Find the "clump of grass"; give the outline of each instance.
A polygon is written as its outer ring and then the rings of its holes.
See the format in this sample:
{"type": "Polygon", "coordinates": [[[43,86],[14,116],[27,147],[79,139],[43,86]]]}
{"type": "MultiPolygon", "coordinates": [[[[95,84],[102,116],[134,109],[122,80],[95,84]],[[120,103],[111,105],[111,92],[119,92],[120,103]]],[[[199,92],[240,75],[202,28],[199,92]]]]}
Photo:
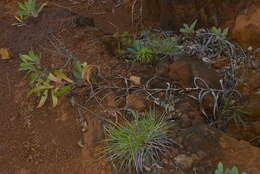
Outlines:
{"type": "Polygon", "coordinates": [[[233,120],[235,123],[237,127],[244,126],[245,128],[245,123],[243,117],[251,114],[250,112],[246,111],[245,107],[239,103],[239,102],[235,100],[230,97],[226,96],[220,99],[222,99],[222,103],[220,107],[219,113],[219,119],[223,121],[227,124],[231,121],[233,120]]]}
{"type": "Polygon", "coordinates": [[[178,51],[178,47],[176,46],[178,46],[177,39],[174,37],[167,37],[169,38],[161,39],[152,39],[149,44],[149,46],[153,52],[157,55],[163,55],[170,56],[177,52],[178,51]]]}
{"type": "Polygon", "coordinates": [[[165,122],[165,117],[163,116],[160,118],[156,118],[156,114],[154,110],[150,110],[143,115],[145,116],[141,116],[138,112],[132,111],[132,114],[134,118],[132,121],[126,121],[122,124],[113,123],[104,129],[107,137],[104,142],[108,143],[104,149],[104,153],[108,156],[109,160],[114,163],[119,170],[126,169],[130,170],[134,169],[138,172],[143,170],[144,166],[156,162],[159,158],[159,153],[167,150],[172,143],[169,136],[169,130],[170,126],[165,122]]]}

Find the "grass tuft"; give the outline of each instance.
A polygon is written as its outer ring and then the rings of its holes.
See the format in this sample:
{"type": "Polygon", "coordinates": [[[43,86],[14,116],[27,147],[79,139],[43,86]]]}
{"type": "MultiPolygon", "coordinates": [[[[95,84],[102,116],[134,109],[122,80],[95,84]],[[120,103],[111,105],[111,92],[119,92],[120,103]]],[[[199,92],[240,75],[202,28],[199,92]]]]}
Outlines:
{"type": "Polygon", "coordinates": [[[157,118],[154,110],[150,110],[143,115],[145,116],[141,116],[138,112],[132,111],[132,114],[134,118],[132,121],[126,121],[122,124],[111,123],[105,130],[107,138],[106,137],[105,141],[107,145],[104,149],[104,153],[108,156],[109,160],[114,163],[119,170],[126,169],[130,170],[134,169],[138,172],[142,171],[145,165],[148,165],[155,162],[159,160],[159,153],[167,150],[172,143],[169,136],[169,130],[170,126],[165,122],[165,118],[164,116],[157,118]]]}

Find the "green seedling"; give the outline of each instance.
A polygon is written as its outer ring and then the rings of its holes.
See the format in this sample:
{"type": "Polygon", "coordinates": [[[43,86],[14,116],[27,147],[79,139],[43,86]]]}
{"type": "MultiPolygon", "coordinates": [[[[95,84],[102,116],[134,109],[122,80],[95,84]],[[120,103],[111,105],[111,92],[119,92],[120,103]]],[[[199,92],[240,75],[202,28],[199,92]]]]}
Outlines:
{"type": "Polygon", "coordinates": [[[225,39],[226,39],[228,35],[229,29],[230,28],[225,28],[222,32],[222,29],[220,28],[216,28],[218,27],[213,26],[210,31],[214,34],[216,34],[216,35],[220,37],[218,38],[225,39]]]}
{"type": "Polygon", "coordinates": [[[35,18],[38,17],[39,14],[42,10],[47,4],[47,2],[46,2],[42,4],[41,4],[39,8],[37,8],[37,5],[35,0],[27,0],[29,1],[22,2],[18,2],[18,5],[20,9],[21,10],[17,11],[17,15],[30,17],[30,16],[35,18]]]}
{"type": "Polygon", "coordinates": [[[231,99],[232,98],[224,97],[223,100],[223,104],[221,110],[220,108],[219,117],[221,119],[227,119],[228,121],[233,120],[239,128],[240,125],[245,126],[245,123],[243,119],[243,116],[252,114],[249,112],[245,111],[244,107],[238,104],[237,103],[236,101],[231,99]]]}
{"type": "Polygon", "coordinates": [[[19,71],[20,70],[21,71],[27,71],[29,73],[39,71],[37,70],[41,69],[40,65],[40,61],[41,57],[34,53],[33,50],[31,50],[27,53],[29,54],[21,54],[19,55],[22,62],[20,65],[19,71]]]}
{"type": "Polygon", "coordinates": [[[189,34],[187,35],[191,34],[194,34],[195,32],[195,28],[198,21],[197,18],[190,26],[186,24],[183,24],[183,28],[180,29],[180,32],[184,34],[189,34]]]}
{"type": "MultiPolygon", "coordinates": [[[[217,167],[217,169],[216,169],[214,174],[239,174],[239,171],[237,167],[233,167],[232,169],[225,169],[224,171],[224,167],[222,163],[220,161],[217,167]]],[[[246,172],[242,172],[241,174],[248,174],[246,172]]]]}
{"type": "Polygon", "coordinates": [[[133,47],[134,48],[129,48],[127,49],[130,54],[132,55],[135,60],[141,63],[146,64],[147,64],[153,61],[154,57],[154,53],[152,49],[151,48],[142,46],[141,41],[139,40],[135,40],[133,47]]]}

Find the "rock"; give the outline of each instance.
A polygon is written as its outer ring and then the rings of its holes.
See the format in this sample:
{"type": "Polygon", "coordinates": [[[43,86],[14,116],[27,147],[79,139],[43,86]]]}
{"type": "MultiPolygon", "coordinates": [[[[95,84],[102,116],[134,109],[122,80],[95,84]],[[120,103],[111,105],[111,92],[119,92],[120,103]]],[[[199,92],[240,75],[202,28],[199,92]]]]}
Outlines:
{"type": "Polygon", "coordinates": [[[254,71],[249,71],[248,76],[245,78],[248,79],[248,86],[253,90],[258,89],[256,88],[260,88],[260,79],[259,81],[260,77],[260,72],[258,71],[256,71],[252,70],[254,71]]]}
{"type": "Polygon", "coordinates": [[[104,138],[103,124],[101,120],[94,119],[90,119],[88,116],[89,119],[87,120],[88,122],[88,130],[85,134],[84,132],[83,142],[86,146],[87,148],[94,147],[104,138]]]}
{"type": "Polygon", "coordinates": [[[148,106],[145,101],[145,97],[143,95],[137,94],[130,94],[128,97],[128,107],[131,109],[139,111],[144,111],[147,107],[148,106]]]}
{"type": "Polygon", "coordinates": [[[1,48],[0,51],[0,59],[4,60],[11,59],[12,55],[11,54],[10,49],[6,48],[1,48]]]}
{"type": "Polygon", "coordinates": [[[174,160],[177,166],[184,170],[190,169],[192,167],[194,159],[193,161],[193,158],[188,156],[184,154],[181,154],[179,155],[178,156],[174,158],[174,160]]]}
{"type": "Polygon", "coordinates": [[[258,7],[256,7],[253,11],[253,9],[247,13],[246,14],[242,14],[236,17],[235,23],[234,27],[232,31],[232,38],[236,41],[240,43],[244,48],[251,46],[255,48],[258,48],[260,43],[260,19],[259,21],[260,15],[260,8],[258,7]]]}
{"type": "Polygon", "coordinates": [[[216,58],[216,62],[212,65],[213,67],[214,68],[219,69],[224,67],[227,66],[230,62],[229,58],[225,56],[219,56],[216,58]]]}
{"type": "Polygon", "coordinates": [[[260,97],[256,95],[257,96],[253,95],[249,97],[249,101],[245,106],[245,111],[251,112],[249,113],[251,114],[247,117],[258,119],[260,119],[260,97]]]}
{"type": "Polygon", "coordinates": [[[116,108],[117,107],[117,103],[115,99],[116,99],[116,95],[113,91],[109,91],[105,98],[105,102],[107,106],[107,107],[116,108]]]}
{"type": "Polygon", "coordinates": [[[141,85],[141,77],[137,76],[130,76],[130,78],[129,78],[131,82],[135,85],[141,85]]]}
{"type": "Polygon", "coordinates": [[[75,23],[77,27],[84,27],[88,26],[93,27],[95,26],[94,19],[90,17],[86,16],[82,16],[78,15],[75,19],[75,23]]]}
{"type": "Polygon", "coordinates": [[[171,79],[179,81],[182,86],[185,87],[190,87],[193,85],[193,81],[194,77],[199,77],[205,81],[208,85],[209,87],[214,88],[219,88],[220,86],[219,80],[221,79],[221,75],[217,72],[210,66],[199,59],[195,57],[180,57],[173,63],[169,65],[169,76],[171,79]]]}
{"type": "Polygon", "coordinates": [[[222,135],[220,139],[220,147],[219,152],[222,153],[221,162],[227,166],[227,167],[236,166],[239,168],[239,171],[244,171],[248,173],[249,174],[260,174],[260,149],[256,147],[254,147],[247,142],[243,141],[239,141],[226,135],[222,135]]]}
{"type": "Polygon", "coordinates": [[[190,66],[188,62],[178,61],[180,62],[176,62],[169,65],[169,77],[174,80],[178,81],[183,87],[191,87],[192,83],[193,75],[190,66]]]}
{"type": "Polygon", "coordinates": [[[223,23],[231,21],[231,25],[232,24],[234,16],[239,13],[243,9],[245,9],[254,1],[250,0],[236,0],[230,1],[220,0],[216,1],[210,0],[144,0],[144,16],[143,18],[147,21],[159,21],[160,27],[167,30],[170,29],[179,29],[184,23],[191,24],[194,19],[199,19],[199,24],[206,25],[218,25],[223,22],[223,23]]]}

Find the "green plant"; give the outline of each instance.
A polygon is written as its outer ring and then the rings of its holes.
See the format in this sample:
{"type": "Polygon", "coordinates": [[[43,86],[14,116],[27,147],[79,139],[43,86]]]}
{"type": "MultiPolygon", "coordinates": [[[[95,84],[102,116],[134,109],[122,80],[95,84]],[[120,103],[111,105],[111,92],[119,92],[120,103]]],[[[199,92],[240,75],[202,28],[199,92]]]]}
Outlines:
{"type": "Polygon", "coordinates": [[[40,97],[40,101],[37,107],[42,107],[45,103],[49,95],[49,93],[52,99],[53,107],[55,107],[58,103],[59,98],[67,93],[72,89],[72,84],[75,83],[64,74],[62,68],[61,70],[57,70],[52,73],[48,73],[47,79],[43,79],[43,78],[38,79],[36,84],[35,85],[28,94],[29,97],[32,93],[36,94],[36,96],[40,97]]]}
{"type": "Polygon", "coordinates": [[[31,50],[26,54],[20,54],[20,58],[22,62],[19,69],[21,71],[26,71],[29,78],[29,84],[31,88],[30,92],[28,94],[29,97],[32,94],[36,94],[40,99],[40,100],[37,107],[42,107],[45,103],[50,93],[52,99],[53,105],[54,108],[58,103],[58,99],[65,94],[70,91],[74,82],[70,79],[64,74],[63,69],[55,70],[54,72],[50,72],[46,71],[41,67],[40,62],[41,57],[36,54],[31,50]]]}
{"type": "Polygon", "coordinates": [[[36,7],[36,1],[34,0],[27,0],[29,1],[22,2],[18,2],[18,5],[20,9],[20,11],[17,11],[17,14],[21,16],[25,16],[27,17],[31,16],[35,18],[38,17],[39,14],[42,10],[47,4],[47,2],[46,2],[42,4],[41,4],[39,8],[36,7]]]}
{"type": "Polygon", "coordinates": [[[219,119],[222,120],[227,120],[227,122],[234,120],[237,126],[242,125],[244,126],[245,125],[244,121],[242,117],[245,115],[250,115],[250,112],[245,111],[244,107],[239,104],[238,102],[233,99],[229,97],[223,97],[222,100],[222,107],[220,108],[219,115],[219,119]]]}
{"type": "Polygon", "coordinates": [[[82,74],[84,67],[86,64],[81,64],[79,60],[75,60],[73,63],[73,69],[74,67],[73,72],[73,76],[77,81],[81,81],[82,79],[82,74]]]}
{"type": "Polygon", "coordinates": [[[133,119],[132,121],[128,121],[128,120],[121,124],[117,123],[111,123],[109,126],[105,127],[106,139],[105,138],[106,146],[103,151],[113,163],[120,169],[134,169],[138,172],[143,170],[144,165],[150,164],[157,161],[159,158],[159,153],[167,150],[167,149],[171,142],[169,135],[169,125],[165,121],[165,117],[156,118],[156,114],[154,110],[147,111],[143,117],[137,111],[132,111],[133,119]]]}
{"type": "MultiPolygon", "coordinates": [[[[239,174],[239,171],[237,167],[233,167],[232,169],[225,169],[224,171],[224,167],[222,163],[220,162],[219,161],[217,168],[218,169],[216,169],[214,174],[239,174]]],[[[241,174],[248,174],[246,172],[242,172],[241,174]]]]}
{"type": "Polygon", "coordinates": [[[183,28],[180,29],[180,32],[184,34],[194,34],[195,32],[195,28],[198,20],[196,19],[189,27],[187,24],[183,24],[183,28]]]}
{"type": "Polygon", "coordinates": [[[91,84],[91,83],[96,82],[96,78],[98,73],[99,73],[99,67],[95,65],[89,65],[86,63],[81,64],[80,61],[76,60],[75,62],[74,60],[73,66],[74,64],[73,76],[76,80],[77,81],[84,81],[84,80],[91,84]]]}
{"type": "Polygon", "coordinates": [[[147,64],[153,61],[154,57],[154,53],[152,49],[151,48],[142,46],[142,44],[140,40],[135,40],[134,43],[133,48],[129,48],[127,49],[130,54],[132,54],[133,58],[137,61],[141,63],[147,64]]]}
{"type": "Polygon", "coordinates": [[[218,36],[222,39],[226,39],[228,35],[229,29],[230,28],[225,28],[222,32],[222,29],[220,28],[216,28],[214,25],[211,29],[211,31],[212,33],[217,35],[218,36]]]}
{"type": "Polygon", "coordinates": [[[21,54],[19,55],[21,60],[22,60],[22,64],[21,62],[19,70],[22,71],[27,71],[29,73],[36,72],[40,70],[41,69],[40,65],[40,61],[41,57],[34,53],[33,50],[31,50],[27,53],[29,54],[21,54]]]}
{"type": "Polygon", "coordinates": [[[126,51],[122,48],[127,47],[128,47],[132,45],[133,44],[133,40],[130,38],[130,34],[128,32],[124,32],[120,33],[121,32],[115,32],[117,33],[113,34],[113,38],[115,38],[117,43],[117,48],[116,53],[120,55],[122,55],[126,53],[126,51]]]}
{"type": "Polygon", "coordinates": [[[177,39],[174,37],[168,37],[170,38],[162,39],[154,39],[150,40],[148,44],[149,44],[149,48],[151,48],[151,50],[155,53],[153,54],[160,55],[169,55],[169,56],[171,55],[178,50],[177,43],[177,39]]]}

